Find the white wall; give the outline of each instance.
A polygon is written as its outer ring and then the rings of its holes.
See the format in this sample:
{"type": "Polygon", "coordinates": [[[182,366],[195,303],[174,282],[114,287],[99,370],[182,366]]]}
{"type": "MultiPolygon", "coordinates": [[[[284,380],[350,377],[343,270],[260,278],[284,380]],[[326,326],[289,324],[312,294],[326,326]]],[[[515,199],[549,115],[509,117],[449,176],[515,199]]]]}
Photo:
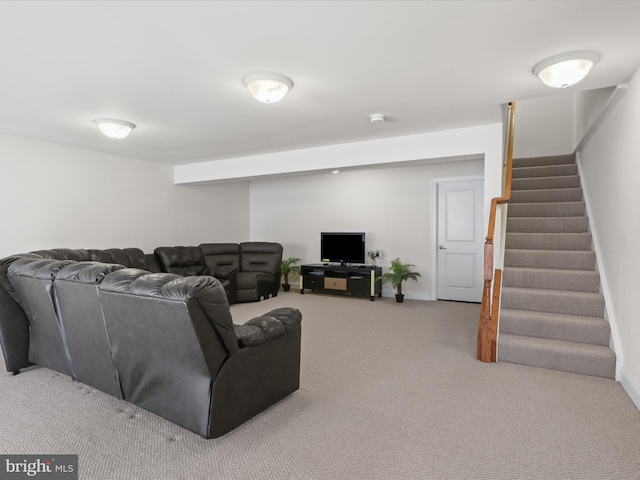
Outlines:
{"type": "MultiPolygon", "coordinates": [[[[384,221],[393,223],[396,215],[403,219],[404,212],[430,206],[428,194],[432,185],[422,186],[420,192],[399,190],[388,182],[373,183],[380,192],[369,197],[355,197],[346,186],[338,187],[344,180],[336,180],[325,189],[329,196],[335,188],[340,194],[341,204],[331,203],[334,197],[315,194],[313,202],[305,200],[299,189],[286,190],[292,185],[306,185],[308,181],[319,182],[317,175],[327,174],[334,169],[341,169],[340,179],[349,178],[349,189],[361,193],[370,173],[363,173],[374,168],[392,172],[394,168],[407,168],[455,159],[457,161],[484,158],[484,168],[470,173],[484,175],[484,201],[485,223],[488,219],[491,199],[502,195],[503,145],[502,123],[336,145],[180,166],[175,167],[175,180],[176,184],[195,185],[210,182],[224,182],[251,178],[251,240],[273,240],[291,244],[293,251],[284,255],[302,257],[306,262],[318,261],[319,256],[296,251],[314,245],[319,249],[317,233],[326,228],[314,222],[326,202],[333,218],[355,218],[350,208],[356,208],[359,216],[374,215],[378,222],[384,221]],[[303,238],[297,233],[289,239],[268,223],[273,218],[280,219],[273,224],[287,232],[296,233],[295,227],[287,227],[287,220],[279,217],[280,208],[284,211],[301,203],[307,204],[311,214],[295,219],[307,228],[314,228],[315,233],[303,238]],[[262,180],[275,187],[262,190],[262,180]],[[371,213],[367,213],[370,204],[375,206],[371,213]],[[358,198],[367,198],[365,204],[358,198]],[[396,197],[385,192],[393,192],[396,197]]],[[[405,257],[405,248],[397,248],[398,241],[391,244],[383,237],[379,246],[370,244],[368,248],[381,248],[387,250],[387,262],[395,255],[405,257]]],[[[416,298],[426,298],[430,282],[429,277],[418,285],[415,292],[407,291],[416,298]]],[[[408,259],[411,263],[419,264],[422,269],[428,265],[427,257],[431,252],[424,250],[418,260],[408,259]]],[[[502,239],[498,237],[494,240],[496,254],[495,265],[499,264],[502,239]]],[[[446,169],[435,176],[452,177],[458,173],[446,169]]],[[[374,236],[370,241],[378,241],[373,233],[380,231],[376,223],[364,231],[371,231],[374,236]]],[[[497,218],[496,231],[501,231],[502,220],[497,218]]],[[[413,246],[407,255],[414,257],[413,246]]],[[[319,217],[322,223],[328,223],[324,217],[319,217]]],[[[354,230],[350,223],[344,229],[354,230]]]]}
{"type": "Polygon", "coordinates": [[[567,154],[573,153],[574,147],[574,107],[575,93],[561,93],[550,96],[516,102],[516,110],[514,134],[514,158],[523,158],[567,154]]]}
{"type": "Polygon", "coordinates": [[[627,93],[600,128],[579,154],[579,162],[584,190],[589,204],[592,227],[599,246],[599,261],[603,283],[607,285],[610,301],[606,307],[615,318],[621,350],[620,381],[640,409],[640,294],[640,250],[639,246],[640,232],[640,190],[638,186],[640,179],[640,143],[637,138],[640,127],[640,70],[629,83],[627,93]]]}
{"type": "MultiPolygon", "coordinates": [[[[409,281],[402,287],[407,298],[430,300],[431,281],[430,275],[432,244],[432,179],[436,178],[484,174],[484,160],[450,161],[435,164],[350,171],[333,175],[329,173],[304,176],[251,181],[250,188],[251,238],[257,240],[277,241],[283,244],[285,257],[293,256],[301,258],[304,263],[320,263],[320,231],[366,231],[366,250],[379,249],[383,251],[382,265],[387,266],[392,259],[399,256],[403,262],[416,264],[415,268],[422,276],[418,282],[409,281]]],[[[384,285],[383,296],[393,296],[393,291],[389,285],[384,285]]]]}
{"type": "Polygon", "coordinates": [[[573,151],[578,145],[593,123],[598,119],[611,95],[616,89],[616,87],[608,87],[604,88],[578,92],[575,95],[575,117],[573,151]]]}
{"type": "Polygon", "coordinates": [[[27,251],[60,247],[69,248],[139,247],[148,253],[160,245],[195,245],[205,242],[249,240],[249,182],[204,187],[173,185],[173,167],[0,134],[0,201],[3,207],[3,226],[0,238],[0,258],[12,254],[27,251]]]}

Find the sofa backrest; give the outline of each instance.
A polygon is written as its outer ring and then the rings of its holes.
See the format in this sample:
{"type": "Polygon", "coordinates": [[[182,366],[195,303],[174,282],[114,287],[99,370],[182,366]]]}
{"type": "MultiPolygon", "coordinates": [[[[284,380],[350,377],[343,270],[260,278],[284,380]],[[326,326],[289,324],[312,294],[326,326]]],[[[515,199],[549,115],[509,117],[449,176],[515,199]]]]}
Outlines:
{"type": "Polygon", "coordinates": [[[122,249],[116,248],[102,250],[98,249],[89,249],[88,251],[90,255],[91,261],[109,264],[119,264],[129,268],[137,268],[147,270],[149,270],[149,267],[146,256],[142,250],[138,248],[126,248],[122,249]]]}
{"type": "Polygon", "coordinates": [[[168,273],[150,273],[135,269],[124,269],[108,274],[98,288],[114,359],[125,399],[204,436],[207,434],[212,382],[226,359],[238,351],[238,345],[225,292],[219,281],[210,276],[186,277],[168,273]]]}
{"type": "Polygon", "coordinates": [[[213,275],[217,278],[229,278],[229,274],[239,271],[240,267],[240,248],[238,243],[207,243],[205,244],[200,244],[199,247],[203,254],[206,264],[212,271],[213,275]]]}
{"type": "Polygon", "coordinates": [[[29,341],[29,321],[24,311],[17,301],[17,296],[13,287],[8,278],[8,268],[14,262],[22,258],[41,259],[42,257],[33,253],[24,253],[6,257],[0,260],[0,342],[7,371],[16,372],[31,365],[28,357],[29,341]]]}
{"type": "Polygon", "coordinates": [[[172,247],[157,247],[154,251],[164,272],[187,276],[207,275],[209,271],[202,252],[199,247],[191,246],[176,246],[172,247]]]}
{"type": "Polygon", "coordinates": [[[74,262],[72,260],[32,259],[20,259],[10,265],[8,271],[8,277],[15,291],[18,301],[26,314],[30,324],[29,335],[29,360],[38,365],[75,377],[71,360],[56,312],[53,295],[53,277],[62,268],[74,262]]]}
{"type": "Polygon", "coordinates": [[[283,249],[281,244],[269,242],[245,242],[240,244],[240,270],[244,272],[260,272],[269,273],[277,277],[276,280],[279,281],[283,249]]]}
{"type": "Polygon", "coordinates": [[[33,252],[39,255],[43,258],[47,259],[62,260],[85,261],[91,261],[91,256],[88,250],[82,249],[54,248],[56,249],[40,250],[33,252]]]}
{"type": "Polygon", "coordinates": [[[110,344],[96,287],[109,273],[123,269],[123,265],[94,262],[79,262],[65,266],[54,275],[54,288],[58,317],[62,328],[77,380],[118,398],[123,398],[118,377],[112,357],[110,344]]]}

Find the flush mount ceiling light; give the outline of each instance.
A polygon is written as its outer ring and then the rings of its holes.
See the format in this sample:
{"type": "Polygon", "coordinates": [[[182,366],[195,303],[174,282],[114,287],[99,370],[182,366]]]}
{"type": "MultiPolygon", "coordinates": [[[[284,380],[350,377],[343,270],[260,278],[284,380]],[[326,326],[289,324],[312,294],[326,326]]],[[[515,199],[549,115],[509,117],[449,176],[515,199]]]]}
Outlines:
{"type": "Polygon", "coordinates": [[[255,98],[264,103],[274,103],[280,101],[293,86],[292,80],[285,76],[275,73],[258,72],[247,75],[243,78],[243,82],[255,98]]]}
{"type": "Polygon", "coordinates": [[[135,126],[133,123],[121,120],[105,118],[97,118],[92,121],[97,125],[99,129],[105,136],[115,139],[120,139],[128,136],[131,131],[135,126]]]}
{"type": "Polygon", "coordinates": [[[553,56],[539,63],[534,67],[533,72],[542,82],[551,87],[556,88],[565,88],[575,84],[582,80],[600,58],[599,53],[592,51],[575,51],[553,56]]]}
{"type": "Polygon", "coordinates": [[[385,117],[383,114],[377,113],[378,114],[374,114],[370,115],[371,124],[372,123],[382,123],[385,121],[385,117]]]}

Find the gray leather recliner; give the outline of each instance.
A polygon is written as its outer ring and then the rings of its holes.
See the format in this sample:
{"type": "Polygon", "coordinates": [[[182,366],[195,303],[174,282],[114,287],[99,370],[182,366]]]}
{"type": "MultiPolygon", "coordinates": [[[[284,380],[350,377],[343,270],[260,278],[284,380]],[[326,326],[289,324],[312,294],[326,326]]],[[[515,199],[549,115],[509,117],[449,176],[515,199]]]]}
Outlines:
{"type": "Polygon", "coordinates": [[[292,308],[277,309],[237,327],[233,324],[225,291],[218,280],[210,276],[187,277],[166,273],[151,274],[143,270],[123,269],[109,274],[98,286],[105,321],[112,347],[113,356],[125,399],[207,438],[215,438],[230,431],[299,388],[300,360],[300,312],[292,308]]]}

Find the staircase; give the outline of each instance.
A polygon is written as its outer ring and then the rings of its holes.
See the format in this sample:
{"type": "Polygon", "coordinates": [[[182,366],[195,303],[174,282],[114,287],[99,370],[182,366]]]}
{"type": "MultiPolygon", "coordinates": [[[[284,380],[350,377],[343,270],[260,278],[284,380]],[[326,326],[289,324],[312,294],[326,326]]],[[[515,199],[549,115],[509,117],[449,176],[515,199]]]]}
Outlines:
{"type": "Polygon", "coordinates": [[[596,269],[596,260],[574,155],[513,159],[512,197],[508,209],[498,355],[500,361],[610,378],[615,378],[616,356],[609,347],[610,331],[608,322],[604,317],[605,303],[600,291],[600,279],[596,269]]]}

